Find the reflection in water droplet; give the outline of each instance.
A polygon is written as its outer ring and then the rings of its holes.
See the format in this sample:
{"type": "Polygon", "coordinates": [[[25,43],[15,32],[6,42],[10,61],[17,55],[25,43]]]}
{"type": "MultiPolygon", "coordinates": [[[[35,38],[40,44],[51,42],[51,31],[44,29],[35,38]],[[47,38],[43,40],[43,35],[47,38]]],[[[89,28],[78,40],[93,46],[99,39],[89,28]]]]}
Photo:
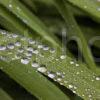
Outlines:
{"type": "Polygon", "coordinates": [[[29,63],[29,59],[25,58],[23,58],[22,60],[21,58],[21,63],[26,65],[27,64],[29,63]]]}

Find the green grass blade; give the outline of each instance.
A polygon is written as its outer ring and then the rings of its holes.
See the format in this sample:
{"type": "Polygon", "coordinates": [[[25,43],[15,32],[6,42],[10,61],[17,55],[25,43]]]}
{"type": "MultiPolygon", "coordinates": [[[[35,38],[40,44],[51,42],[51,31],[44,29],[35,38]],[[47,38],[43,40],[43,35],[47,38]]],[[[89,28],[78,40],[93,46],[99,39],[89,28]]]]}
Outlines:
{"type": "Polygon", "coordinates": [[[13,100],[4,90],[0,88],[0,100],[13,100]]]}
{"type": "MultiPolygon", "coordinates": [[[[86,67],[87,66],[83,64],[79,62],[78,62],[62,53],[62,51],[58,49],[56,50],[53,49],[51,52],[51,46],[44,46],[45,44],[37,39],[36,44],[32,45],[29,46],[28,39],[23,40],[24,37],[18,35],[18,36],[19,37],[10,39],[13,35],[7,34],[4,35],[2,31],[1,32],[1,38],[0,42],[1,46],[3,44],[8,47],[8,44],[11,43],[15,43],[16,41],[20,41],[21,45],[22,44],[24,52],[20,54],[19,52],[18,54],[19,47],[14,46],[14,48],[12,49],[4,50],[0,52],[1,59],[5,62],[0,61],[2,62],[0,63],[3,67],[1,69],[6,72],[12,77],[17,79],[18,82],[25,82],[20,85],[24,84],[24,88],[27,84],[28,87],[25,88],[32,90],[30,91],[32,92],[34,85],[30,85],[29,87],[28,83],[32,83],[30,82],[33,81],[32,84],[36,84],[35,87],[40,89],[37,85],[43,86],[45,84],[34,82],[38,78],[34,78],[34,77],[38,77],[38,75],[37,71],[47,76],[62,85],[63,85],[68,88],[79,96],[86,100],[93,99],[95,100],[100,98],[100,77],[97,76],[86,67]],[[32,57],[28,58],[28,55],[26,55],[28,49],[29,51],[30,50],[33,52],[32,57]],[[40,44],[44,47],[40,48],[38,47],[41,47],[40,44]],[[32,50],[32,48],[36,48],[33,51],[32,50]],[[31,49],[28,48],[32,47],[31,48],[31,49]],[[16,56],[17,54],[17,58],[16,56]],[[39,66],[36,66],[37,65],[39,66]],[[28,80],[29,79],[31,80],[28,80]],[[21,81],[22,80],[24,81],[21,81]]],[[[40,81],[44,82],[40,76],[39,81],[40,81]]],[[[46,95],[44,91],[43,93],[46,95]]],[[[37,89],[36,90],[39,92],[37,89]]],[[[54,92],[53,94],[55,95],[54,92]]],[[[47,100],[49,100],[48,98],[47,100]]],[[[62,100],[61,98],[60,100],[62,100]]]]}
{"type": "Polygon", "coordinates": [[[67,2],[68,1],[73,4],[85,11],[89,13],[91,16],[92,14],[92,17],[96,18],[100,23],[100,4],[98,0],[64,0],[67,2]]]}

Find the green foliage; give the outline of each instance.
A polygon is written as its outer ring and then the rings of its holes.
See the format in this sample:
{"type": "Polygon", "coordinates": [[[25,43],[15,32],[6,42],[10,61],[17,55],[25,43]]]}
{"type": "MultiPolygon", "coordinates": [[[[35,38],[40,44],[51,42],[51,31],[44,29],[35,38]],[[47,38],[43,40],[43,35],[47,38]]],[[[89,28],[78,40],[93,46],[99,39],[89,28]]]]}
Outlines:
{"type": "MultiPolygon", "coordinates": [[[[88,100],[100,100],[100,71],[99,64],[95,63],[93,56],[94,52],[100,55],[98,51],[100,48],[99,42],[97,41],[93,44],[92,44],[95,49],[93,53],[89,45],[89,41],[95,37],[99,37],[100,25],[97,21],[100,21],[100,0],[0,0],[0,29],[1,27],[0,34],[0,69],[5,73],[12,79],[19,84],[28,91],[28,93],[36,97],[37,99],[42,100],[83,100],[81,99],[88,100]],[[77,59],[71,51],[77,49],[82,53],[85,62],[82,62],[82,59],[77,59]],[[74,43],[70,44],[71,40],[75,40],[78,46],[74,48],[74,43]],[[66,42],[70,46],[72,50],[71,50],[62,42],[66,42]],[[60,36],[59,40],[57,36],[60,36]],[[85,19],[84,22],[81,20],[85,19]],[[85,23],[88,24],[86,27],[85,23]]],[[[4,90],[2,90],[2,86],[0,86],[0,98],[11,100],[12,96],[4,90]]],[[[3,84],[8,85],[7,82],[3,84]]],[[[17,96],[17,92],[15,95],[17,96]]]]}

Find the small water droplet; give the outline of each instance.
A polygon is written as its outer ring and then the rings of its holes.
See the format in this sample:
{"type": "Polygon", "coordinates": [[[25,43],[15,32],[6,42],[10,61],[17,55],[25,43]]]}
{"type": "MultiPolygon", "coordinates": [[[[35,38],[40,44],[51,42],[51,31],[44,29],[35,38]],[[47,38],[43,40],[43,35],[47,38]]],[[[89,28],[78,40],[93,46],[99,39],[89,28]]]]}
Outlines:
{"type": "Polygon", "coordinates": [[[40,67],[36,69],[38,70],[38,71],[42,73],[45,73],[47,71],[46,67],[40,67]]]}
{"type": "Polygon", "coordinates": [[[74,64],[74,61],[70,61],[70,64],[74,64]]]}
{"type": "Polygon", "coordinates": [[[12,4],[9,4],[9,8],[12,8],[12,4]]]}
{"type": "Polygon", "coordinates": [[[54,48],[50,48],[50,53],[55,53],[55,49],[54,48]]]}
{"type": "Polygon", "coordinates": [[[49,47],[45,45],[44,47],[43,45],[43,50],[45,51],[49,50],[49,47]]]}
{"type": "Polygon", "coordinates": [[[62,81],[62,78],[57,78],[57,81],[62,81]]]}
{"type": "Polygon", "coordinates": [[[17,41],[15,44],[15,46],[19,46],[17,47],[21,46],[21,42],[17,41]]]}
{"type": "Polygon", "coordinates": [[[26,65],[27,64],[29,63],[29,59],[25,58],[23,58],[22,60],[21,58],[21,63],[26,65]]]}
{"type": "Polygon", "coordinates": [[[12,35],[13,38],[17,38],[19,36],[16,34],[12,34],[12,35]]]}
{"type": "Polygon", "coordinates": [[[39,50],[40,49],[43,48],[43,45],[38,45],[39,50]]]}
{"type": "Polygon", "coordinates": [[[24,51],[24,49],[23,48],[19,48],[18,51],[19,53],[23,53],[24,51]]]}
{"type": "Polygon", "coordinates": [[[31,39],[28,40],[29,44],[36,44],[34,43],[36,42],[31,39]]]}
{"type": "Polygon", "coordinates": [[[2,51],[6,50],[6,46],[2,45],[0,47],[0,51],[2,51]]]}
{"type": "Polygon", "coordinates": [[[61,59],[65,59],[66,57],[66,55],[61,55],[60,57],[61,59]]]}
{"type": "Polygon", "coordinates": [[[14,44],[13,43],[9,43],[7,46],[8,49],[14,49],[14,44]]]}
{"type": "Polygon", "coordinates": [[[48,72],[48,77],[53,79],[53,77],[54,79],[56,75],[52,72],[48,72]]]}
{"type": "Polygon", "coordinates": [[[28,46],[27,50],[33,52],[33,48],[29,46],[28,46]]]}
{"type": "Polygon", "coordinates": [[[100,77],[96,77],[96,80],[99,81],[100,79],[100,77]]]}
{"type": "Polygon", "coordinates": [[[27,53],[24,54],[28,57],[31,57],[32,56],[32,52],[28,51],[27,53]]]}
{"type": "Polygon", "coordinates": [[[73,85],[68,85],[68,88],[71,89],[73,88],[73,85]]]}
{"type": "Polygon", "coordinates": [[[39,65],[35,60],[32,64],[32,67],[36,68],[40,66],[39,65]]]}
{"type": "Polygon", "coordinates": [[[80,66],[78,65],[80,64],[76,64],[76,67],[80,66]]]}
{"type": "Polygon", "coordinates": [[[37,54],[39,53],[39,51],[35,49],[34,49],[32,53],[37,54]]]}

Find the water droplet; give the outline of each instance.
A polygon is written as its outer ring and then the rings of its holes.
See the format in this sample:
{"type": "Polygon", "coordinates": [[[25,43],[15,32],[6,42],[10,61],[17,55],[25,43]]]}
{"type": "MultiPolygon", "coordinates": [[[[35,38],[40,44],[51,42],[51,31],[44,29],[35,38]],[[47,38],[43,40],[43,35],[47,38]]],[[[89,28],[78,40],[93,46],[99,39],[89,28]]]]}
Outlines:
{"type": "Polygon", "coordinates": [[[47,71],[46,67],[39,67],[37,70],[42,73],[45,73],[47,71]]]}
{"type": "Polygon", "coordinates": [[[62,81],[62,78],[57,78],[57,81],[62,81]]]}
{"type": "Polygon", "coordinates": [[[55,53],[55,49],[53,48],[51,48],[50,51],[50,53],[55,53]]]}
{"type": "Polygon", "coordinates": [[[32,56],[32,52],[28,51],[30,52],[28,52],[24,54],[28,57],[31,57],[32,56]]]}
{"type": "Polygon", "coordinates": [[[12,8],[12,4],[9,4],[9,8],[12,8]]]}
{"type": "Polygon", "coordinates": [[[27,64],[29,63],[29,59],[25,58],[23,58],[22,60],[21,58],[21,63],[26,65],[27,64]]]}
{"type": "Polygon", "coordinates": [[[24,49],[23,48],[19,48],[18,51],[19,53],[23,53],[24,51],[24,49]]]}
{"type": "Polygon", "coordinates": [[[66,55],[61,55],[60,57],[61,59],[65,59],[66,57],[66,55]]]}
{"type": "Polygon", "coordinates": [[[100,11],[100,7],[99,8],[98,6],[97,11],[100,11]]]}
{"type": "Polygon", "coordinates": [[[74,61],[70,61],[70,64],[74,64],[74,61]]]}
{"type": "Polygon", "coordinates": [[[56,75],[52,72],[48,72],[48,77],[53,79],[53,77],[54,79],[56,75]]]}
{"type": "Polygon", "coordinates": [[[7,46],[8,49],[14,49],[14,44],[13,43],[9,43],[7,46]]]}
{"type": "Polygon", "coordinates": [[[35,68],[39,67],[39,64],[38,63],[34,61],[32,64],[32,67],[36,67],[35,68]]]}
{"type": "Polygon", "coordinates": [[[13,38],[17,38],[19,36],[16,34],[12,34],[12,35],[13,38]]]}
{"type": "Polygon", "coordinates": [[[76,64],[76,67],[80,66],[78,65],[80,64],[76,64]]]}
{"type": "Polygon", "coordinates": [[[86,9],[87,7],[85,4],[84,8],[86,9]]]}
{"type": "Polygon", "coordinates": [[[36,44],[34,43],[36,42],[31,39],[28,40],[29,44],[36,44]]]}
{"type": "Polygon", "coordinates": [[[2,51],[6,50],[6,46],[2,45],[0,47],[0,51],[2,51]]]}
{"type": "Polygon", "coordinates": [[[39,51],[35,49],[34,49],[32,53],[37,54],[39,53],[39,51]]]}
{"type": "Polygon", "coordinates": [[[15,44],[15,46],[19,46],[17,47],[21,46],[21,43],[17,41],[15,44]]]}
{"type": "Polygon", "coordinates": [[[99,81],[100,79],[100,77],[96,77],[96,80],[99,81]]]}
{"type": "Polygon", "coordinates": [[[48,49],[49,51],[49,47],[45,45],[44,47],[43,45],[43,50],[47,51],[48,49]]]}
{"type": "Polygon", "coordinates": [[[39,50],[40,49],[43,48],[43,45],[38,45],[39,50]]]}
{"type": "Polygon", "coordinates": [[[68,88],[71,89],[73,88],[73,85],[68,85],[68,88]]]}
{"type": "Polygon", "coordinates": [[[27,50],[33,52],[33,48],[29,46],[28,46],[27,50]]]}

